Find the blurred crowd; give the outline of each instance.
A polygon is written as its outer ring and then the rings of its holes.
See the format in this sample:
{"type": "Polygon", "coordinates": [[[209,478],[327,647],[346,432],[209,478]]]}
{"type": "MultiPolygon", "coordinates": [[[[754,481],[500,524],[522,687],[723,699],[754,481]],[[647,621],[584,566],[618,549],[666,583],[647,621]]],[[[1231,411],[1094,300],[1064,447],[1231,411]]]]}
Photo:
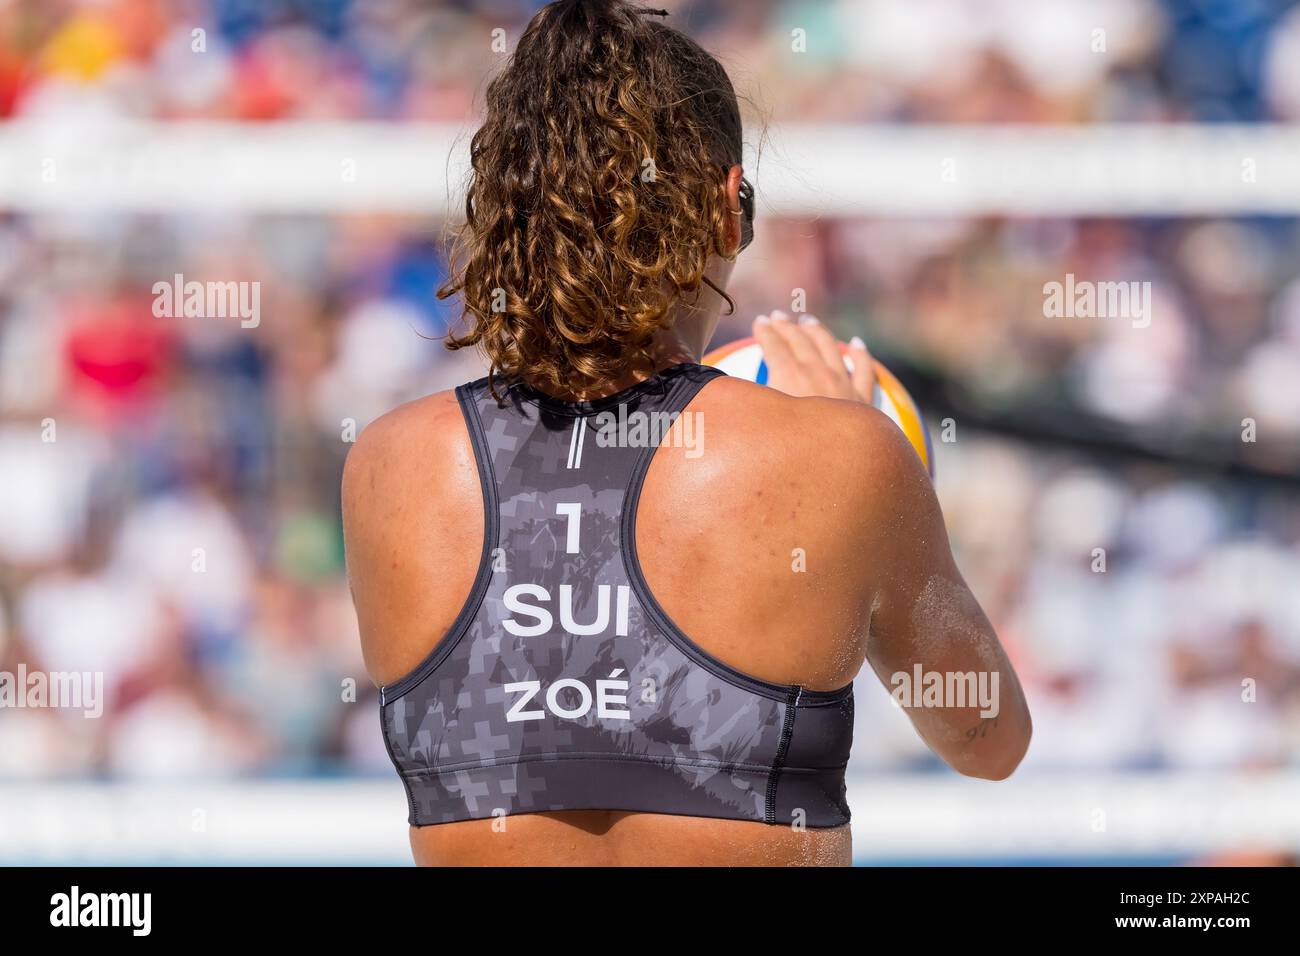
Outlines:
{"type": "Polygon", "coordinates": [[[441,274],[431,237],[406,225],[360,218],[348,221],[256,222],[105,220],[94,223],[15,218],[0,221],[0,349],[0,669],[104,672],[109,711],[102,721],[46,710],[0,710],[0,774],[173,774],[323,770],[353,751],[374,758],[374,698],[359,657],[340,537],[337,487],[349,443],[367,422],[401,400],[478,374],[443,358],[433,337],[445,329],[432,295],[441,274]],[[195,277],[274,274],[262,291],[263,323],[244,329],[238,319],[156,319],[150,292],[153,282],[181,270],[195,277]]]}
{"type": "MultiPolygon", "coordinates": [[[[343,565],[337,485],[350,442],[366,423],[395,404],[481,375],[476,357],[445,352],[437,341],[457,315],[432,295],[445,275],[441,224],[394,216],[0,215],[0,670],[100,671],[108,698],[103,719],[54,710],[0,709],[0,779],[387,772],[373,690],[365,676],[343,565]],[[178,272],[187,279],[260,281],[262,322],[154,316],[151,288],[178,272]]],[[[1037,731],[1025,769],[1266,767],[1300,764],[1300,297],[1299,224],[1293,220],[762,220],[730,289],[739,307],[714,344],[745,334],[753,314],[792,306],[793,293],[843,335],[858,334],[898,370],[939,382],[955,422],[954,442],[934,420],[939,490],[959,561],[1023,673],[1037,731]],[[1048,315],[1043,286],[1072,274],[1093,281],[1151,282],[1151,322],[1048,315]],[[1063,442],[1013,437],[1027,417],[1063,442]],[[1075,439],[1103,439],[1110,452],[1090,450],[1075,439]]],[[[714,50],[775,121],[1094,122],[1300,119],[1300,7],[1266,0],[1118,1],[657,2],[714,50]]],[[[491,30],[517,31],[537,4],[520,2],[213,0],[206,2],[0,0],[0,118],[68,118],[79,114],[255,120],[357,118],[470,120],[483,76],[496,64],[491,30]]],[[[935,762],[869,675],[860,690],[855,760],[861,768],[934,768],[935,762]]]]}
{"type": "MultiPolygon", "coordinates": [[[[740,87],[752,91],[764,114],[783,121],[1028,122],[1223,121],[1294,120],[1300,116],[1300,12],[1292,0],[654,0],[678,24],[720,55],[740,87]]],[[[475,93],[541,3],[523,0],[8,0],[0,5],[0,118],[105,114],[149,118],[466,120],[473,114],[475,93]]]]}
{"type": "Polygon", "coordinates": [[[1042,219],[988,219],[839,221],[821,226],[810,243],[803,225],[765,224],[778,233],[753,254],[764,275],[763,298],[781,297],[780,275],[768,271],[778,258],[806,255],[808,273],[815,277],[808,299],[847,335],[864,324],[885,347],[902,351],[899,358],[941,380],[950,396],[970,409],[1080,438],[1103,438],[1153,453],[1230,463],[1281,476],[1300,474],[1300,305],[1300,224],[1291,219],[1070,220],[1042,219]],[[1071,284],[1130,289],[1130,308],[1121,314],[1057,314],[1044,289],[1071,284]]]}
{"type": "MultiPolygon", "coordinates": [[[[1233,483],[1195,481],[1169,468],[1100,462],[1074,452],[1049,452],[1000,439],[979,436],[939,447],[939,494],[959,564],[991,618],[1024,683],[1034,719],[1035,739],[1021,771],[1084,769],[1167,770],[1261,769],[1300,766],[1300,541],[1300,497],[1233,483]]],[[[860,687],[855,759],[862,768],[936,768],[935,761],[879,692],[860,687]]]]}
{"type": "MultiPolygon", "coordinates": [[[[478,376],[478,358],[444,351],[437,339],[457,317],[432,295],[444,274],[439,227],[414,220],[374,216],[236,219],[11,217],[0,221],[0,667],[104,673],[108,709],[99,721],[56,710],[0,710],[0,776],[378,772],[386,767],[344,574],[337,499],[342,463],[359,428],[394,404],[478,376]],[[244,329],[236,318],[155,318],[149,288],[179,271],[188,278],[261,277],[262,322],[244,329]]],[[[1279,477],[1214,477],[1197,468],[1010,438],[967,426],[958,411],[954,433],[933,420],[940,492],[960,562],[1025,676],[1039,732],[1027,766],[1272,766],[1300,762],[1300,492],[1279,477]]],[[[809,308],[908,368],[917,362],[988,391],[987,408],[1051,407],[1062,427],[1083,416],[1112,414],[1130,432],[1159,419],[1170,429],[1258,415],[1269,464],[1293,463],[1300,423],[1285,375],[1272,385],[1290,396],[1290,410],[1251,405],[1253,356],[1275,351],[1280,362],[1300,360],[1292,275],[1267,270],[1230,296],[1240,322],[1218,328],[1206,270],[1169,268],[1168,297],[1184,305],[1156,309],[1150,326],[1045,317],[1031,290],[1098,248],[1176,259],[1205,235],[1239,241],[1253,227],[1217,221],[1168,225],[1179,240],[1152,242],[1159,224],[984,222],[924,226],[911,222],[822,223],[813,241],[795,242],[796,225],[772,222],[742,259],[731,290],[739,307],[716,341],[737,335],[755,313],[789,305],[789,289],[806,289],[809,308]],[[1117,360],[1120,379],[1085,385],[1117,360]]],[[[860,692],[859,765],[924,768],[934,762],[869,675],[860,692]]]]}

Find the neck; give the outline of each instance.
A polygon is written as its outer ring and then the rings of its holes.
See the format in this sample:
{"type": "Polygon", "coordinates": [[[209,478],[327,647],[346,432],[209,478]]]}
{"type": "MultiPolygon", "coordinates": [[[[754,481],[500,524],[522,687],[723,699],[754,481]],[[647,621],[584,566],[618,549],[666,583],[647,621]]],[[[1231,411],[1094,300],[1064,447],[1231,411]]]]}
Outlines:
{"type": "Polygon", "coordinates": [[[591,401],[611,395],[631,387],[669,367],[685,362],[699,362],[716,326],[720,310],[721,300],[715,292],[709,290],[700,295],[700,301],[694,305],[678,302],[671,311],[671,319],[668,327],[657,334],[652,345],[652,362],[651,366],[627,370],[623,375],[596,388],[581,392],[552,393],[555,398],[568,401],[591,401]]]}
{"type": "Polygon", "coordinates": [[[606,397],[631,387],[657,374],[665,369],[681,363],[698,361],[699,356],[676,337],[671,329],[657,336],[653,347],[653,363],[649,366],[637,369],[630,369],[620,376],[605,383],[600,387],[581,392],[574,391],[550,392],[553,397],[566,401],[591,401],[606,397]]]}

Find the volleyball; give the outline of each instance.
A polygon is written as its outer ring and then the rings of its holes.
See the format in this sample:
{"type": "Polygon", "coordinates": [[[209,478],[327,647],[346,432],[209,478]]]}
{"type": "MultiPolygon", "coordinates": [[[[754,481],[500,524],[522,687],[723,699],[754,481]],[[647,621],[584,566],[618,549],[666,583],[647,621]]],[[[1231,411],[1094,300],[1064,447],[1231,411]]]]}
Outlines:
{"type": "MultiPolygon", "coordinates": [[[[872,404],[895,422],[908,438],[932,478],[935,473],[933,449],[929,431],[918,406],[899,380],[877,359],[875,363],[875,381],[872,404]]],[[[703,364],[718,368],[728,375],[763,385],[767,385],[768,371],[761,347],[753,337],[746,337],[715,349],[703,357],[703,364]]],[[[845,364],[851,371],[852,365],[847,344],[840,343],[841,350],[845,353],[845,364]]]]}

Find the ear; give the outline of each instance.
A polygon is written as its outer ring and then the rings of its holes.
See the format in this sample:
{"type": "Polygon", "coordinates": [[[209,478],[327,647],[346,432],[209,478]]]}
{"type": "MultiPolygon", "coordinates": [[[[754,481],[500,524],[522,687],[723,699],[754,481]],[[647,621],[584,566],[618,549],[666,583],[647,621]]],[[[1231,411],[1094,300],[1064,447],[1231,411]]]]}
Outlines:
{"type": "Polygon", "coordinates": [[[732,212],[728,217],[724,245],[731,255],[736,255],[741,239],[741,205],[739,197],[743,175],[742,165],[736,164],[728,168],[725,186],[727,208],[732,212]]]}

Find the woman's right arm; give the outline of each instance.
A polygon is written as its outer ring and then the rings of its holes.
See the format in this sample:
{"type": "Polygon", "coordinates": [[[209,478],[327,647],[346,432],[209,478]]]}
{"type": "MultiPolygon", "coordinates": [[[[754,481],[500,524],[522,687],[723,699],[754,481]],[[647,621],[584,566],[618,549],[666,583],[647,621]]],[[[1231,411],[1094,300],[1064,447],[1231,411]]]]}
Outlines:
{"type": "Polygon", "coordinates": [[[838,413],[851,416],[853,428],[837,428],[836,435],[854,438],[836,445],[836,458],[852,457],[850,472],[864,493],[847,533],[857,534],[862,542],[863,570],[859,584],[867,590],[872,608],[866,651],[867,662],[906,712],[920,736],[947,764],[965,775],[1002,780],[1016,768],[1027,750],[1032,730],[1029,711],[1017,676],[987,617],[954,563],[940,507],[930,478],[905,436],[890,420],[870,406],[872,379],[861,372],[873,363],[859,341],[852,344],[855,374],[846,372],[837,342],[820,323],[792,321],[776,312],[754,323],[754,333],[764,350],[771,386],[789,394],[845,399],[858,407],[837,404],[838,413]]]}
{"type": "Polygon", "coordinates": [[[901,432],[882,428],[875,445],[876,466],[872,470],[889,490],[887,503],[882,501],[869,534],[881,559],[872,570],[875,592],[866,659],[886,688],[900,701],[920,736],[949,765],[963,774],[994,780],[1004,779],[1016,769],[1028,747],[1032,731],[1031,719],[1018,677],[990,622],[955,565],[939,504],[929,477],[901,432]]]}

